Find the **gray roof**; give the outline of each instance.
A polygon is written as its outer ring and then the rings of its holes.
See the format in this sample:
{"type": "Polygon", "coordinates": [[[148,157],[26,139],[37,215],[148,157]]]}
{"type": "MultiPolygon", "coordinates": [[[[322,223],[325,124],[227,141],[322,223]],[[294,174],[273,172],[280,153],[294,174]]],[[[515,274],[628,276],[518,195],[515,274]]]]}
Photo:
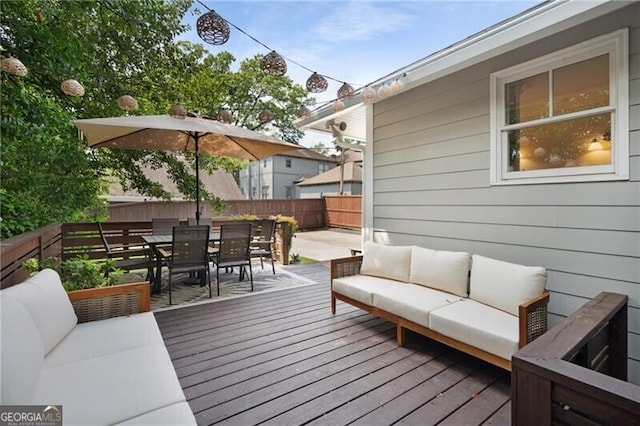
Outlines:
{"type": "Polygon", "coordinates": [[[311,149],[305,147],[295,150],[288,151],[283,153],[277,154],[277,156],[292,157],[308,159],[336,163],[340,160],[321,154],[311,149]]]}
{"type": "MultiPolygon", "coordinates": [[[[200,177],[205,189],[223,200],[236,200],[245,198],[239,188],[232,174],[221,170],[217,170],[210,174],[205,171],[201,170],[200,177]]],[[[161,184],[165,190],[171,193],[174,198],[184,198],[184,195],[179,192],[175,184],[169,177],[165,167],[155,170],[148,167],[143,167],[145,175],[150,179],[161,184]]],[[[134,190],[123,191],[119,182],[113,182],[110,186],[108,196],[120,199],[124,196],[133,200],[150,199],[150,197],[143,196],[134,190]]]]}

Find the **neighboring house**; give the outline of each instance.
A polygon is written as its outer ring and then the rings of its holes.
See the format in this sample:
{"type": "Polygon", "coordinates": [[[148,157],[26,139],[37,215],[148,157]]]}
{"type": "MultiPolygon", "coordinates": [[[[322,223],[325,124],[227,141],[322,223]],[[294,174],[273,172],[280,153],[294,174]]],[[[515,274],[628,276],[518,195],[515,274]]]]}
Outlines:
{"type": "Polygon", "coordinates": [[[240,171],[239,176],[240,188],[246,199],[282,199],[299,198],[295,184],[302,176],[314,176],[325,172],[335,166],[340,160],[320,154],[308,148],[302,148],[273,156],[259,161],[251,162],[248,168],[240,171]]]}
{"type": "Polygon", "coordinates": [[[604,290],[629,295],[628,371],[630,380],[640,385],[640,2],[557,1],[546,2],[374,82],[375,87],[399,78],[406,84],[403,93],[364,106],[358,97],[345,102],[346,108],[337,114],[326,106],[296,124],[322,131],[329,119],[346,122],[344,136],[365,140],[363,238],[396,245],[414,244],[437,249],[465,251],[521,264],[545,266],[548,270],[549,319],[552,326],[604,290]]]}
{"type": "Polygon", "coordinates": [[[345,154],[345,160],[338,165],[326,172],[315,176],[303,178],[296,183],[299,188],[299,198],[320,198],[325,195],[362,195],[362,154],[358,151],[349,151],[345,154]],[[356,160],[347,161],[354,155],[349,156],[348,153],[356,153],[356,160]]]}
{"type": "MultiPolygon", "coordinates": [[[[218,170],[211,174],[201,170],[200,173],[200,179],[205,189],[223,200],[236,200],[244,198],[232,174],[222,170],[218,170]]],[[[124,191],[119,183],[114,178],[110,185],[108,194],[106,197],[111,203],[120,202],[129,202],[152,201],[152,197],[143,196],[134,190],[124,191]]],[[[146,177],[161,184],[165,190],[171,193],[174,198],[179,200],[184,199],[184,195],[179,192],[175,184],[169,177],[165,168],[155,169],[156,170],[146,167],[143,170],[146,177]]]]}

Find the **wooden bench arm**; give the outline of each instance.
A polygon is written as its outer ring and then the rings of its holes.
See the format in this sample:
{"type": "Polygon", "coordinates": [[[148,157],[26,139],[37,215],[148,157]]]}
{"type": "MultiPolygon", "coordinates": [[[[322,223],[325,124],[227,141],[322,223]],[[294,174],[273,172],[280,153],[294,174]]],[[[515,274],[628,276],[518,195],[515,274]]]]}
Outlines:
{"type": "Polygon", "coordinates": [[[359,274],[363,258],[362,254],[357,256],[353,256],[344,258],[331,259],[331,280],[338,278],[355,275],[359,274]]]}
{"type": "Polygon", "coordinates": [[[521,348],[543,334],[547,331],[547,307],[549,300],[549,292],[545,291],[543,294],[527,301],[519,306],[519,348],[521,348]]]}
{"type": "Polygon", "coordinates": [[[72,291],[67,293],[80,323],[94,321],[111,318],[119,316],[126,316],[137,313],[148,312],[150,309],[150,288],[148,282],[124,284],[107,287],[103,287],[72,291]]]}

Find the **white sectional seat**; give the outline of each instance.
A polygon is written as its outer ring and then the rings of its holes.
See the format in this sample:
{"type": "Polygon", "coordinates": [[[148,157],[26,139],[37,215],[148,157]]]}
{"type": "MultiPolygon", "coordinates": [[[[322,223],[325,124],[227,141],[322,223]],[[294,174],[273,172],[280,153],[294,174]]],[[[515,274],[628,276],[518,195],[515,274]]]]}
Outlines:
{"type": "Polygon", "coordinates": [[[149,424],[169,424],[196,425],[195,419],[182,390],[153,314],[149,312],[78,324],[76,314],[56,272],[52,270],[44,270],[22,283],[0,292],[0,314],[2,332],[0,404],[62,405],[64,425],[149,424]]]}
{"type": "Polygon", "coordinates": [[[546,331],[546,307],[549,295],[546,291],[546,270],[541,267],[525,266],[462,252],[434,250],[416,246],[388,246],[372,242],[366,242],[361,256],[332,260],[331,275],[332,313],[336,311],[336,300],[341,300],[396,323],[398,344],[404,345],[405,330],[411,330],[459,349],[506,369],[511,370],[511,356],[520,348],[546,331]]]}

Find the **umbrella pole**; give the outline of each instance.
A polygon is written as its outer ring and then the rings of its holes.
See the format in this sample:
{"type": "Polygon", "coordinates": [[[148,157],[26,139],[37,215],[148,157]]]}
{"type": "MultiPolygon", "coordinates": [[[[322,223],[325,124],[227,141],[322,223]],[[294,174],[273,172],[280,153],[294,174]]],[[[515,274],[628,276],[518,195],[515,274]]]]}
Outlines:
{"type": "Polygon", "coordinates": [[[199,155],[198,151],[199,139],[200,136],[197,132],[194,136],[195,146],[195,165],[196,187],[196,213],[195,211],[196,224],[199,225],[200,215],[200,211],[199,176],[199,155]]]}

